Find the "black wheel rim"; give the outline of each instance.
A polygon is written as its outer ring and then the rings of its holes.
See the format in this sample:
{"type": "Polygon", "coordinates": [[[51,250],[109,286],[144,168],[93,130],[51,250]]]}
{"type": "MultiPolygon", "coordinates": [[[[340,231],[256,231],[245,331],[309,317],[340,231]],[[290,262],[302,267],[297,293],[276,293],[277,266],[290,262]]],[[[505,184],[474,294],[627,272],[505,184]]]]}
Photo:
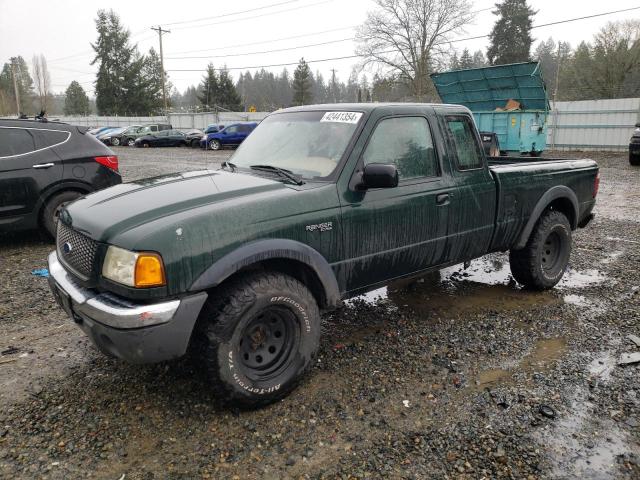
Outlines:
{"type": "Polygon", "coordinates": [[[264,380],[277,375],[287,368],[293,356],[294,347],[299,340],[299,330],[296,316],[288,308],[279,306],[272,306],[262,310],[248,322],[241,333],[238,348],[239,364],[244,374],[252,380],[264,380]]]}
{"type": "Polygon", "coordinates": [[[561,257],[562,247],[562,240],[560,236],[557,232],[551,232],[545,240],[541,257],[542,267],[547,274],[553,274],[557,272],[561,257]]]}

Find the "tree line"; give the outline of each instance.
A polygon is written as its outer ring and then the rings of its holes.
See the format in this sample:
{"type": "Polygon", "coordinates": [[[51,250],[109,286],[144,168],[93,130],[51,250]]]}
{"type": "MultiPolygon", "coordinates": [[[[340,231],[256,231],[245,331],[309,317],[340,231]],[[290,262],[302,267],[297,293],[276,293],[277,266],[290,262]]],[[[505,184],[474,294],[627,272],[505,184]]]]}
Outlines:
{"type": "MultiPolygon", "coordinates": [[[[474,17],[469,0],[375,0],[376,8],[370,12],[356,35],[357,53],[362,59],[352,70],[345,83],[334,72],[326,79],[318,70],[314,73],[303,57],[291,74],[286,68],[276,74],[265,69],[241,72],[235,83],[227,67],[209,64],[199,82],[179,92],[166,81],[173,111],[204,111],[213,109],[270,111],[287,106],[317,103],[404,101],[440,101],[429,76],[433,72],[455,69],[465,69],[535,60],[539,61],[549,94],[560,100],[578,100],[640,96],[640,20],[630,20],[608,23],[588,41],[583,41],[574,48],[567,43],[550,38],[540,41],[532,52],[535,41],[532,34],[536,12],[523,0],[502,0],[497,3],[492,13],[496,16],[486,52],[454,49],[451,42],[474,17]]],[[[162,69],[159,57],[153,47],[145,54],[141,54],[117,14],[111,10],[99,10],[96,19],[97,41],[91,45],[95,53],[91,64],[98,67],[95,83],[95,111],[101,115],[148,115],[162,113],[162,69]]],[[[93,108],[92,101],[78,81],[70,82],[63,100],[51,93],[50,78],[45,58],[40,55],[33,58],[31,75],[26,61],[20,56],[10,58],[0,72],[0,114],[20,112],[31,113],[63,106],[64,114],[88,114],[93,108]]]]}

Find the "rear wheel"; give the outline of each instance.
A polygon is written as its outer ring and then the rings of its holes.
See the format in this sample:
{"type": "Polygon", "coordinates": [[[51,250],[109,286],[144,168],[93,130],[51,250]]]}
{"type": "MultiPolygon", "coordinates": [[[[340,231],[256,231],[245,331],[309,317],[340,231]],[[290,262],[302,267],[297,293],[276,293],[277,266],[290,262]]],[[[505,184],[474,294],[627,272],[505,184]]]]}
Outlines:
{"type": "Polygon", "coordinates": [[[135,139],[131,138],[128,138],[125,143],[130,147],[135,146],[135,139]]]}
{"type": "Polygon", "coordinates": [[[569,261],[572,243],[571,227],[566,216],[560,212],[548,210],[539,219],[524,249],[510,251],[510,266],[514,279],[528,288],[539,290],[549,289],[556,285],[562,277],[569,261]]]}
{"type": "Polygon", "coordinates": [[[70,203],[84,194],[77,191],[65,191],[55,195],[48,200],[42,212],[41,225],[51,238],[55,238],[56,234],[57,224],[60,211],[66,204],[70,203]]]}
{"type": "Polygon", "coordinates": [[[120,138],[116,137],[115,137],[111,139],[111,144],[114,146],[119,146],[120,144],[120,138]]]}
{"type": "Polygon", "coordinates": [[[210,149],[215,151],[220,150],[222,146],[219,140],[215,139],[210,141],[209,146],[210,149]]]}
{"type": "Polygon", "coordinates": [[[320,315],[315,299],[307,288],[297,280],[283,273],[251,273],[234,281],[212,296],[201,313],[194,339],[195,353],[207,370],[208,377],[217,393],[224,401],[248,407],[257,407],[271,403],[283,397],[293,389],[312,365],[319,346],[320,330],[320,315]]]}

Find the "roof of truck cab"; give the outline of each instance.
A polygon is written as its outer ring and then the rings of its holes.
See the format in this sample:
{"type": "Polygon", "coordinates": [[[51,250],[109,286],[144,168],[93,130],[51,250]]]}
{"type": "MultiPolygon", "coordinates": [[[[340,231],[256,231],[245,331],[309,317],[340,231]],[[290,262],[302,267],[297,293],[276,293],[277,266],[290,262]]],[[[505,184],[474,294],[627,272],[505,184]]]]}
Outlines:
{"type": "Polygon", "coordinates": [[[378,109],[414,107],[426,107],[443,108],[467,112],[469,110],[464,106],[460,105],[436,103],[414,103],[392,102],[387,102],[383,103],[346,103],[324,104],[297,106],[279,110],[272,113],[283,113],[305,111],[314,111],[318,110],[325,111],[358,111],[370,113],[378,109]]]}

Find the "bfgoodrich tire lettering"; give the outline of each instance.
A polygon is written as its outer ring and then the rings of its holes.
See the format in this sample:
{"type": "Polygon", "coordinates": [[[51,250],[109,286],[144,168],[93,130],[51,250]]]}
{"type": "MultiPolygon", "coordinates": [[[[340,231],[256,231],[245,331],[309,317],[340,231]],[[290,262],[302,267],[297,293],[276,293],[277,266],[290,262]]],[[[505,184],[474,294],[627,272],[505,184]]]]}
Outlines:
{"type": "Polygon", "coordinates": [[[551,210],[546,210],[538,221],[524,249],[510,250],[510,268],[515,279],[526,287],[531,289],[542,290],[551,288],[559,282],[563,275],[569,260],[571,251],[572,237],[570,225],[566,216],[560,212],[551,210]]]}
{"type": "Polygon", "coordinates": [[[278,400],[291,391],[312,365],[319,346],[320,332],[320,318],[317,304],[309,290],[297,280],[284,274],[260,272],[248,274],[223,287],[211,295],[200,316],[193,343],[197,359],[205,366],[209,380],[219,397],[227,402],[248,407],[258,407],[278,400]]]}

